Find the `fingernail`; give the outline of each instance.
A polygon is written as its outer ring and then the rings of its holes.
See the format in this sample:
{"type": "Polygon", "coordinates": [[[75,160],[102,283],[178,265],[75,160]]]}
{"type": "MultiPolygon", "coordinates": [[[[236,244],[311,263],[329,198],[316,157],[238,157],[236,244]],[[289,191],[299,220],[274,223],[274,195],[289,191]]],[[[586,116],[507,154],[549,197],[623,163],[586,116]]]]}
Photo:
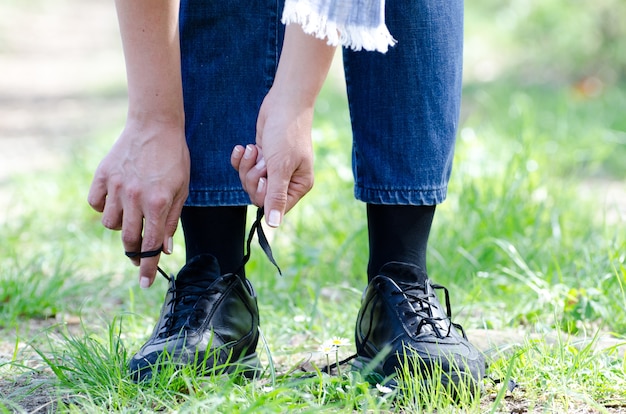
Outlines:
{"type": "Polygon", "coordinates": [[[145,289],[149,288],[150,286],[150,280],[148,277],[142,276],[140,279],[140,288],[145,289]]]}
{"type": "Polygon", "coordinates": [[[166,254],[172,254],[173,250],[173,237],[169,237],[167,241],[167,243],[164,250],[166,254]]]}
{"type": "Polygon", "coordinates": [[[234,154],[235,158],[239,158],[240,157],[242,152],[241,147],[237,146],[233,148],[233,156],[234,154]]]}
{"type": "Polygon", "coordinates": [[[266,179],[262,177],[261,179],[260,177],[257,188],[257,192],[259,193],[263,192],[266,183],[266,179]]]}
{"type": "Polygon", "coordinates": [[[243,157],[245,159],[250,159],[252,154],[252,147],[251,145],[247,145],[243,157]]]}
{"type": "Polygon", "coordinates": [[[280,225],[281,219],[281,215],[280,211],[276,210],[271,210],[268,216],[268,224],[272,227],[277,227],[280,225]]]}
{"type": "Polygon", "coordinates": [[[256,169],[259,170],[263,170],[265,168],[266,164],[264,160],[265,159],[261,159],[255,166],[256,169]]]}

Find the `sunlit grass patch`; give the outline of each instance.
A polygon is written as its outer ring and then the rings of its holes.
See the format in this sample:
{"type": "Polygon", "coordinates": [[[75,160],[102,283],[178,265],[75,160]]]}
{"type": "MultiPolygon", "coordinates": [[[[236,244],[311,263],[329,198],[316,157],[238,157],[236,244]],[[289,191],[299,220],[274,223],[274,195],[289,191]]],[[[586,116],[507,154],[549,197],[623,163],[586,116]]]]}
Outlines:
{"type": "Polygon", "coordinates": [[[570,338],[563,334],[558,336],[556,342],[542,339],[529,339],[523,344],[514,348],[505,349],[491,361],[489,377],[491,381],[497,381],[500,385],[487,388],[483,401],[495,401],[491,411],[501,408],[516,406],[527,411],[568,412],[577,412],[584,407],[589,407],[600,412],[608,412],[612,409],[622,410],[626,405],[622,391],[626,385],[626,368],[623,350],[626,342],[619,347],[600,349],[596,347],[597,336],[581,345],[576,338],[570,338]]]}

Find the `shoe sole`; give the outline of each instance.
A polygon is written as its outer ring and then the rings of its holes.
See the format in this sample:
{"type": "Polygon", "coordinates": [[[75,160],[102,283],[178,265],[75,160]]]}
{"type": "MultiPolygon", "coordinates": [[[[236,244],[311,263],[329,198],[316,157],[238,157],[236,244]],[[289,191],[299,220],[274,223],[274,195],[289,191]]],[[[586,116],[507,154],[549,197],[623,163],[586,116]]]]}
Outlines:
{"type": "MultiPolygon", "coordinates": [[[[224,375],[235,375],[240,374],[249,379],[256,379],[261,377],[263,371],[262,366],[256,352],[231,363],[225,364],[217,368],[213,368],[211,367],[202,369],[199,365],[197,368],[198,375],[203,376],[226,374],[224,375]]],[[[155,371],[159,371],[161,369],[159,364],[146,366],[139,370],[135,370],[131,375],[133,375],[133,380],[135,383],[150,381],[155,371]]],[[[184,365],[173,363],[176,365],[182,366],[184,365]]]]}

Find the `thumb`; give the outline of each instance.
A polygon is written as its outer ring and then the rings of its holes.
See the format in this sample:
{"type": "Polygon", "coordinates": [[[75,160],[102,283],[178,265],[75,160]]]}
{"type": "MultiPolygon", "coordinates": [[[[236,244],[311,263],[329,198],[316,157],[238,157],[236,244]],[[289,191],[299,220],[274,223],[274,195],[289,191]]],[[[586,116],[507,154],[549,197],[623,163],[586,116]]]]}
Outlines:
{"type": "Polygon", "coordinates": [[[184,201],[175,201],[172,207],[168,213],[165,224],[165,239],[163,243],[164,247],[164,253],[169,254],[173,254],[173,237],[176,232],[184,201]]]}
{"type": "Polygon", "coordinates": [[[289,181],[277,175],[272,175],[268,173],[267,182],[267,189],[264,203],[264,207],[266,214],[266,221],[269,226],[274,228],[278,227],[281,223],[287,207],[289,181]]]}

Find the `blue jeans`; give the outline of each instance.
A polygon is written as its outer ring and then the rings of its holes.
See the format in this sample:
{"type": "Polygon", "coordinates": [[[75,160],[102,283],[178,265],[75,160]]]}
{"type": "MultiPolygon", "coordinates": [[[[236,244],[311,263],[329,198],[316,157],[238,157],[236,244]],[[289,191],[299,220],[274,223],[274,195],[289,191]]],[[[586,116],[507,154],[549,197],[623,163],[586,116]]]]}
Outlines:
{"type": "MultiPolygon", "coordinates": [[[[445,199],[450,174],[459,115],[462,75],[463,0],[386,0],[386,22],[398,44],[385,53],[344,50],[344,64],[353,136],[353,168],[356,198],[367,203],[405,205],[432,205],[441,203],[445,199]]],[[[180,21],[183,83],[186,119],[186,133],[191,155],[191,183],[187,206],[221,206],[249,204],[249,198],[242,188],[237,174],[230,165],[230,154],[234,145],[254,142],[256,122],[259,107],[273,80],[282,44],[284,28],[280,22],[283,1],[197,0],[182,0],[180,21]]]]}

